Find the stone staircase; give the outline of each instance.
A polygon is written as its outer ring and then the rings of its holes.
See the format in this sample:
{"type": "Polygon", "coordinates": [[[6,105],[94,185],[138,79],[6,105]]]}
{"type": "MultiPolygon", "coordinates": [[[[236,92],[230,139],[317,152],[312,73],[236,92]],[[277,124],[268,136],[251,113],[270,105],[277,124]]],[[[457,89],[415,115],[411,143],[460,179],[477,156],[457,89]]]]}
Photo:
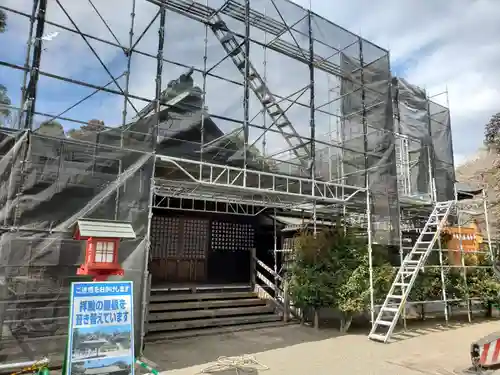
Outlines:
{"type": "Polygon", "coordinates": [[[248,286],[209,286],[190,288],[152,288],[148,308],[146,342],[151,342],[178,338],[230,332],[275,326],[284,324],[282,316],[276,312],[272,301],[261,298],[248,286]]]}

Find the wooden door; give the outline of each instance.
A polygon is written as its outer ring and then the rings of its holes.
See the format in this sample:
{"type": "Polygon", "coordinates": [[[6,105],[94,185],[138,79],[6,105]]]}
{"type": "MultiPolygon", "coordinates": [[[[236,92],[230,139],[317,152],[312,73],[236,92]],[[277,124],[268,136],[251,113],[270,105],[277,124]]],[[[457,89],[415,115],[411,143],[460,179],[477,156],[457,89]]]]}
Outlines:
{"type": "Polygon", "coordinates": [[[154,242],[152,238],[152,259],[150,265],[150,269],[154,283],[155,282],[165,281],[170,282],[203,282],[206,278],[206,264],[209,235],[209,224],[208,220],[184,217],[159,217],[156,221],[156,229],[152,221],[152,232],[156,231],[156,235],[160,238],[154,242]]]}

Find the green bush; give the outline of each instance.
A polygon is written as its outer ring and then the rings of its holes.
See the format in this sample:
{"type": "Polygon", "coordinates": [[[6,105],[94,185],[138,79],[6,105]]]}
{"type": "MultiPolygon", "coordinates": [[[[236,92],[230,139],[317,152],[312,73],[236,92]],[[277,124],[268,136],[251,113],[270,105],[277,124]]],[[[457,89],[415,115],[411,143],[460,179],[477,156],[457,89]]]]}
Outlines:
{"type": "MultiPolygon", "coordinates": [[[[295,255],[289,273],[289,289],[291,298],[297,306],[303,309],[312,309],[315,313],[315,325],[317,325],[317,312],[320,308],[327,307],[337,309],[342,315],[340,331],[347,331],[355,315],[367,311],[370,305],[370,293],[369,260],[366,241],[361,232],[353,228],[344,227],[337,225],[334,229],[322,231],[315,235],[309,232],[301,233],[296,242],[295,255]]],[[[373,284],[375,298],[381,298],[388,292],[393,275],[393,271],[389,264],[377,255],[372,257],[374,261],[373,268],[373,284]]]]}

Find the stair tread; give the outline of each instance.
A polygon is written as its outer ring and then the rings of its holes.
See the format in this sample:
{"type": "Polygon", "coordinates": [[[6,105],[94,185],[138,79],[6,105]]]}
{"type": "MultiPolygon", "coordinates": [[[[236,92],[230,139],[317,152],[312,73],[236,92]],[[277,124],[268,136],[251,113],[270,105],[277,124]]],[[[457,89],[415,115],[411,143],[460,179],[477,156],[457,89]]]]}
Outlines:
{"type": "Polygon", "coordinates": [[[229,292],[225,292],[211,293],[213,292],[180,293],[176,294],[167,292],[165,293],[155,293],[150,296],[150,302],[173,302],[180,301],[178,302],[187,301],[198,301],[214,299],[225,299],[248,298],[253,298],[258,297],[256,293],[251,291],[235,292],[229,292]]]}
{"type": "Polygon", "coordinates": [[[264,300],[256,297],[254,298],[244,298],[232,299],[214,300],[192,301],[188,301],[186,302],[182,301],[171,303],[172,302],[162,303],[152,303],[148,305],[149,312],[170,311],[174,311],[196,309],[203,309],[223,307],[233,307],[254,306],[265,305],[268,303],[264,300]]]}
{"type": "Polygon", "coordinates": [[[179,320],[185,321],[188,319],[213,318],[247,315],[255,314],[274,313],[274,307],[269,305],[264,305],[262,306],[236,307],[232,308],[210,309],[205,309],[182,311],[160,312],[148,314],[148,321],[150,322],[154,321],[179,320]]]}
{"type": "Polygon", "coordinates": [[[148,323],[148,331],[152,332],[181,330],[185,329],[210,327],[217,326],[224,326],[241,324],[266,322],[273,321],[277,321],[282,320],[280,316],[274,313],[270,313],[263,315],[255,315],[232,317],[227,317],[202,319],[183,321],[178,321],[155,323],[148,323]]]}
{"type": "Polygon", "coordinates": [[[431,245],[437,242],[437,237],[441,232],[442,226],[450,212],[450,209],[454,202],[450,201],[447,202],[437,202],[428,218],[426,223],[419,237],[415,242],[408,255],[403,262],[395,277],[390,290],[385,299],[384,304],[380,310],[369,338],[376,341],[387,342],[391,335],[393,330],[397,323],[399,315],[403,307],[403,303],[410,292],[416,275],[420,270],[426,259],[427,255],[432,250],[431,245]],[[382,335],[374,333],[377,325],[389,327],[386,334],[382,335]],[[401,288],[405,288],[404,292],[400,295],[395,294],[397,287],[401,288]],[[429,236],[433,236],[431,241],[423,240],[424,236],[429,236]],[[385,320],[392,318],[387,318],[388,313],[394,313],[392,320],[385,320]],[[390,303],[390,300],[399,300],[397,304],[390,303]],[[428,228],[432,225],[438,225],[437,229],[428,228]],[[408,282],[406,282],[405,275],[408,275],[408,282]],[[418,259],[412,259],[413,256],[418,259]],[[388,307],[390,305],[397,307],[388,307]]]}
{"type": "Polygon", "coordinates": [[[272,322],[255,323],[243,324],[236,326],[217,327],[200,329],[194,329],[182,331],[152,332],[147,334],[145,338],[146,342],[153,342],[164,341],[183,338],[202,336],[226,334],[230,333],[250,330],[254,330],[297,324],[295,321],[286,322],[280,321],[270,321],[272,322]]]}
{"type": "Polygon", "coordinates": [[[368,337],[373,340],[383,342],[385,342],[386,338],[386,336],[378,334],[371,333],[368,337]]]}

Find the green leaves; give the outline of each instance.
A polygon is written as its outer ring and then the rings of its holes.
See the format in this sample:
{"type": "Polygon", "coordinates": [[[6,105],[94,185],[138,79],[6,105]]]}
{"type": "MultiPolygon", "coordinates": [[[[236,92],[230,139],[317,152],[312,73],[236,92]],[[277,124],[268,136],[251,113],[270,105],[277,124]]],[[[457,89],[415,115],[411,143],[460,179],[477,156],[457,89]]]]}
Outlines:
{"type": "Polygon", "coordinates": [[[11,104],[11,100],[8,95],[7,89],[4,85],[0,84],[0,121],[1,121],[1,117],[9,117],[11,112],[9,108],[3,107],[3,105],[8,106],[12,105],[11,104]]]}
{"type": "Polygon", "coordinates": [[[498,152],[500,149],[500,112],[491,117],[490,121],[485,125],[485,134],[484,143],[489,149],[494,150],[498,152]]]}
{"type": "Polygon", "coordinates": [[[6,31],[7,27],[7,15],[5,11],[4,10],[0,10],[0,33],[2,33],[6,31]]]}
{"type": "MultiPolygon", "coordinates": [[[[336,228],[313,235],[307,232],[301,233],[296,242],[296,251],[288,274],[291,298],[298,307],[318,309],[323,307],[337,309],[342,315],[342,327],[347,329],[353,316],[368,311],[370,306],[370,266],[368,249],[366,239],[354,228],[344,228],[338,224],[336,228]]],[[[485,306],[500,303],[500,281],[493,276],[489,260],[483,257],[478,257],[478,263],[484,267],[450,268],[445,265],[443,270],[447,300],[471,298],[480,298],[485,306]],[[467,279],[467,286],[464,280],[464,271],[467,279]]],[[[386,296],[394,279],[396,270],[387,262],[389,255],[386,247],[372,246],[372,273],[374,300],[375,304],[381,304],[386,296]]],[[[419,274],[410,294],[409,301],[416,302],[420,301],[443,300],[443,285],[440,267],[426,267],[424,272],[419,274]]]]}
{"type": "MultiPolygon", "coordinates": [[[[335,308],[344,315],[344,321],[349,320],[353,315],[366,311],[370,305],[370,280],[369,257],[366,239],[358,229],[345,227],[338,224],[334,229],[320,232],[315,235],[311,233],[303,233],[297,238],[295,258],[290,269],[290,291],[292,300],[301,308],[309,307],[316,309],[323,307],[335,308]]],[[[376,298],[384,298],[390,287],[394,273],[391,266],[384,260],[384,252],[377,248],[373,255],[373,280],[374,294],[376,298]]]]}

